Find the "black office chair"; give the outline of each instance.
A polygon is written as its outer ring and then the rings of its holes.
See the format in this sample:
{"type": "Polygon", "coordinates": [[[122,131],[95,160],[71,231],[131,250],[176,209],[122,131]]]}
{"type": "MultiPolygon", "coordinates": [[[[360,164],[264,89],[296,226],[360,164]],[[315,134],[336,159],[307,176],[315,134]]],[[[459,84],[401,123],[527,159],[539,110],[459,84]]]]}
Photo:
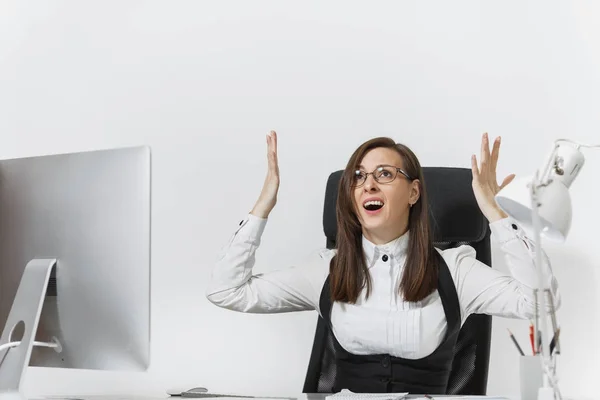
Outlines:
{"type": "MultiPolygon", "coordinates": [[[[424,178],[428,196],[435,246],[442,249],[468,244],[476,250],[477,259],[491,267],[491,256],[490,233],[488,222],[479,209],[472,190],[472,175],[470,169],[437,167],[424,167],[424,178]]],[[[460,330],[446,394],[473,395],[486,395],[491,335],[491,317],[487,315],[471,315],[460,330]]],[[[304,393],[331,393],[336,374],[335,351],[331,335],[325,321],[319,317],[303,390],[304,393]]],[[[324,205],[323,223],[327,248],[336,248],[336,204],[339,182],[343,171],[338,171],[331,174],[327,183],[324,205]]]]}

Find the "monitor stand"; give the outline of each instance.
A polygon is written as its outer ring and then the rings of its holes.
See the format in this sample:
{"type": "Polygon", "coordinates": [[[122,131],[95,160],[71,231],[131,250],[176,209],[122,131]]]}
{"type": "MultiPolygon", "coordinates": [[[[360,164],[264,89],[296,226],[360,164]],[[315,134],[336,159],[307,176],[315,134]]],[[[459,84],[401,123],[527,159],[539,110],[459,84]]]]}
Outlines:
{"type": "Polygon", "coordinates": [[[22,391],[22,384],[24,376],[29,364],[40,317],[52,268],[56,265],[56,259],[33,259],[27,264],[22,277],[5,326],[0,339],[0,346],[13,342],[21,342],[18,346],[0,350],[0,400],[25,400],[22,391]],[[15,337],[15,328],[22,333],[22,337],[15,337]]]}

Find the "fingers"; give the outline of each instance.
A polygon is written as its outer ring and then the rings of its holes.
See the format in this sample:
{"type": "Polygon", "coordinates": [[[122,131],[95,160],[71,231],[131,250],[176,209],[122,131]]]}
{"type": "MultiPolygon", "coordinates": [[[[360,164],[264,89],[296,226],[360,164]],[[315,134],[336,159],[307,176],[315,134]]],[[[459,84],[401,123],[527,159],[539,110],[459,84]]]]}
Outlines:
{"type": "Polygon", "coordinates": [[[499,153],[501,141],[501,137],[499,136],[494,140],[493,147],[491,155],[491,161],[489,167],[491,176],[494,177],[496,176],[496,169],[499,156],[499,153]]]}
{"type": "Polygon", "coordinates": [[[267,135],[268,153],[268,167],[271,172],[277,172],[278,168],[277,151],[277,136],[275,131],[271,131],[267,135]]]}
{"type": "Polygon", "coordinates": [[[479,175],[480,175],[478,166],[476,156],[474,153],[471,158],[471,163],[473,179],[475,183],[478,183],[479,181],[479,175]]]}
{"type": "Polygon", "coordinates": [[[499,188],[499,190],[501,190],[510,183],[512,182],[515,177],[515,174],[510,174],[505,178],[499,188]]]}
{"type": "Polygon", "coordinates": [[[490,158],[489,143],[488,134],[484,133],[482,137],[481,144],[481,165],[480,174],[488,177],[489,171],[490,158]]]}
{"type": "Polygon", "coordinates": [[[277,152],[277,136],[276,131],[272,130],[270,132],[271,136],[272,135],[274,142],[274,150],[276,154],[277,152]]]}
{"type": "Polygon", "coordinates": [[[277,153],[277,135],[275,131],[271,130],[267,135],[268,151],[271,152],[277,153]]]}

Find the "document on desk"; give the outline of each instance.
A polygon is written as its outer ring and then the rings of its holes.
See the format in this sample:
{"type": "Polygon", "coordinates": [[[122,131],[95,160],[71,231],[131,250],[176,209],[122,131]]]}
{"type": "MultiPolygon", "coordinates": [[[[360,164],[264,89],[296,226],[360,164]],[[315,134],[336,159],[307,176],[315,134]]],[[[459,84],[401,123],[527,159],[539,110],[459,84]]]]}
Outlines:
{"type": "Polygon", "coordinates": [[[325,400],[510,400],[509,398],[501,396],[492,396],[472,395],[468,396],[438,395],[427,396],[421,395],[409,395],[409,393],[355,393],[348,390],[343,390],[340,392],[332,395],[326,396],[325,400]]]}
{"type": "Polygon", "coordinates": [[[408,392],[404,393],[355,393],[346,389],[344,389],[339,392],[325,397],[326,400],[399,400],[405,398],[408,394],[408,392]]]}
{"type": "Polygon", "coordinates": [[[510,400],[509,398],[505,397],[492,396],[474,395],[457,396],[447,395],[436,395],[428,397],[420,396],[412,397],[408,397],[407,400],[510,400]]]}

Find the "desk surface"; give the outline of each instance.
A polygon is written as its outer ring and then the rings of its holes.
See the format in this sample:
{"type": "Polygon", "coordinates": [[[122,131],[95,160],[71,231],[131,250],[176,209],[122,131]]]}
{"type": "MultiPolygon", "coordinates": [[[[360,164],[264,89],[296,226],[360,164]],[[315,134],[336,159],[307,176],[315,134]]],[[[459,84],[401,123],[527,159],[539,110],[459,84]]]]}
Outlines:
{"type": "MultiPolygon", "coordinates": [[[[502,399],[509,400],[520,400],[517,398],[512,397],[494,396],[472,396],[450,395],[437,395],[433,396],[433,400],[446,398],[449,399],[483,399],[498,400],[502,399]]],[[[328,394],[307,394],[302,397],[298,397],[299,400],[303,398],[310,400],[324,400],[328,394]]],[[[421,399],[425,396],[421,395],[416,395],[410,394],[403,398],[408,400],[413,399],[421,399]]]]}
{"type": "MultiPolygon", "coordinates": [[[[157,395],[151,394],[125,394],[97,395],[89,394],[78,396],[71,395],[67,396],[59,396],[55,395],[47,396],[33,396],[28,400],[166,400],[195,400],[191,397],[170,396],[166,393],[157,395]]],[[[475,400],[480,399],[482,400],[487,399],[494,400],[498,399],[515,400],[519,400],[519,396],[503,396],[499,395],[493,396],[471,396],[449,395],[435,395],[432,400],[455,399],[475,400]]],[[[303,393],[291,397],[295,397],[298,400],[323,400],[330,394],[318,393],[303,394],[303,393]]],[[[237,397],[225,397],[211,398],[216,400],[277,400],[279,397],[271,396],[264,397],[256,396],[251,399],[245,399],[237,397]]],[[[567,396],[563,396],[563,400],[591,400],[591,397],[576,398],[567,396]]],[[[423,398],[423,395],[411,395],[405,397],[407,400],[423,398]]],[[[278,399],[286,400],[290,398],[289,396],[283,396],[278,399]]],[[[209,398],[200,398],[196,400],[212,400],[209,398]]]]}
{"type": "MultiPolygon", "coordinates": [[[[72,395],[64,396],[51,395],[49,396],[32,396],[29,400],[193,400],[192,397],[169,396],[167,393],[161,394],[112,394],[108,395],[94,394],[87,394],[79,396],[72,395]]],[[[519,396],[509,396],[505,397],[499,396],[465,396],[437,395],[433,398],[441,400],[445,398],[482,400],[487,399],[496,399],[519,400],[519,396]]],[[[323,400],[330,394],[316,393],[305,394],[301,393],[293,397],[299,400],[323,400]]],[[[252,399],[244,399],[232,397],[226,397],[212,398],[216,400],[276,400],[278,397],[270,396],[262,397],[256,396],[252,399]]],[[[592,400],[592,397],[572,397],[563,395],[563,400],[592,400]]],[[[409,395],[405,397],[408,400],[422,398],[422,395],[409,395]]],[[[289,396],[283,396],[279,399],[289,399],[289,396]]],[[[211,398],[205,398],[197,400],[208,400],[211,398]]],[[[594,399],[598,398],[594,396],[594,399]]]]}
{"type": "MultiPolygon", "coordinates": [[[[162,400],[166,399],[179,400],[194,400],[193,397],[170,396],[166,393],[163,395],[94,395],[70,396],[37,396],[29,400],[162,400]]],[[[448,398],[453,399],[483,399],[489,398],[491,400],[501,399],[512,400],[519,400],[518,397],[486,396],[435,395],[432,400],[448,398]]],[[[294,396],[297,400],[324,400],[330,394],[318,393],[311,393],[309,394],[301,394],[294,396]]],[[[244,399],[233,397],[220,397],[211,399],[218,400],[277,400],[276,396],[269,396],[263,397],[257,396],[252,399],[244,399]]],[[[410,400],[423,398],[423,395],[407,395],[404,399],[410,400]]],[[[204,397],[196,400],[210,400],[211,398],[204,397]]],[[[286,396],[282,396],[281,399],[290,399],[286,396]]]]}

